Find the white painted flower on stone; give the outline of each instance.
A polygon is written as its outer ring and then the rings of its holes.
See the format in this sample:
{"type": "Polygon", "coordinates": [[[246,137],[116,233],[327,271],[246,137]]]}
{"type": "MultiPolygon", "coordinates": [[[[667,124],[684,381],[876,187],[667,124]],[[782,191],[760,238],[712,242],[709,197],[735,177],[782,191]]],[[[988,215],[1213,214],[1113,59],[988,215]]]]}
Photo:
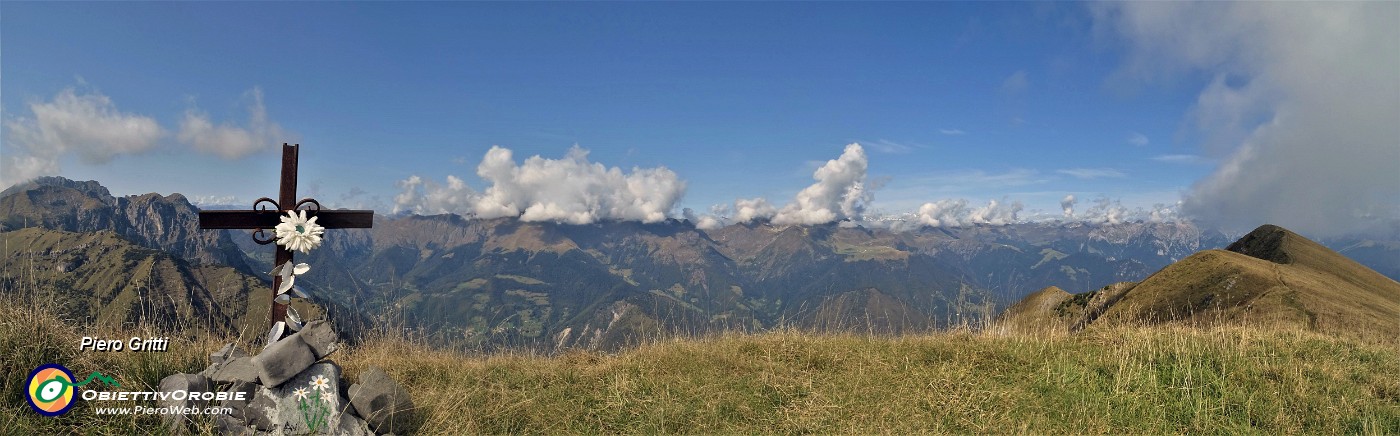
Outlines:
{"type": "Polygon", "coordinates": [[[323,375],[316,375],[310,382],[310,387],[314,388],[321,391],[325,391],[329,389],[329,380],[323,375]]]}
{"type": "Polygon", "coordinates": [[[281,283],[277,293],[281,295],[294,288],[295,276],[306,273],[309,269],[309,265],[305,263],[301,263],[293,265],[290,260],[282,265],[278,265],[271,273],[281,277],[281,283]]]}
{"type": "Polygon", "coordinates": [[[322,395],[320,396],[323,401],[328,404],[332,404],[334,403],[335,397],[331,395],[322,395]]]}
{"type": "Polygon", "coordinates": [[[308,398],[308,388],[298,388],[293,391],[293,395],[300,400],[304,400],[308,398]]]}
{"type": "Polygon", "coordinates": [[[281,222],[275,228],[276,243],[285,247],[290,250],[306,253],[318,247],[322,241],[321,236],[324,232],[325,228],[315,223],[318,217],[306,218],[306,210],[288,211],[286,215],[279,217],[281,222]]]}

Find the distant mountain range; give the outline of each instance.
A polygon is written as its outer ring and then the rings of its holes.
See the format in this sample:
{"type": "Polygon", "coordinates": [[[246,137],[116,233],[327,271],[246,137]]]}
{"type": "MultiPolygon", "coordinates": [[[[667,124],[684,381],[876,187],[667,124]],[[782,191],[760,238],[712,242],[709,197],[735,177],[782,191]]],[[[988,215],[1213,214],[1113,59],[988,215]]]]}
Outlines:
{"type": "MultiPolygon", "coordinates": [[[[1232,238],[1185,223],[1129,223],[1110,225],[1042,223],[905,231],[838,226],[734,225],[706,232],[678,219],[654,224],[623,222],[576,225],[438,216],[377,217],[373,229],[328,231],[322,248],[296,259],[312,264],[312,271],[298,279],[341,323],[351,319],[369,328],[408,328],[441,343],[475,347],[514,346],[615,348],[650,337],[727,330],[757,331],[779,326],[892,333],[987,321],[1009,304],[1047,286],[1073,290],[1097,289],[1114,283],[1140,280],[1199,251],[1227,246],[1232,238]]],[[[245,280],[269,282],[271,247],[253,244],[247,232],[197,230],[197,210],[180,194],[115,197],[97,183],[45,177],[0,193],[0,221],[8,246],[0,270],[7,292],[35,278],[29,263],[41,250],[66,250],[99,239],[165,255],[191,290],[165,296],[175,302],[167,316],[201,317],[234,326],[265,306],[232,297],[252,291],[212,285],[191,270],[221,266],[245,280]]],[[[116,299],[94,282],[54,280],[42,282],[97,303],[124,302],[102,312],[89,303],[82,315],[130,320],[132,314],[114,314],[156,305],[150,293],[116,299]]],[[[1400,274],[1400,243],[1355,238],[1328,243],[1392,278],[1400,274]]],[[[89,264],[107,254],[84,252],[89,264]]]]}

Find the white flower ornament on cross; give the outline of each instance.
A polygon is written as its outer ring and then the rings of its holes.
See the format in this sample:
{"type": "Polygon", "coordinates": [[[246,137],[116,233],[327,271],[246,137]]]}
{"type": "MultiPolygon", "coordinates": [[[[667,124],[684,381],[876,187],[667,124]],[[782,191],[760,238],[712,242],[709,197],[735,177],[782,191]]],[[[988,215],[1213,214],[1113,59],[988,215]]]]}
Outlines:
{"type": "MultiPolygon", "coordinates": [[[[275,243],[288,250],[306,253],[320,246],[325,228],[316,223],[318,217],[307,218],[306,210],[286,211],[285,216],[279,216],[280,223],[275,228],[275,243]]],[[[269,334],[268,344],[278,341],[286,330],[299,331],[303,325],[299,315],[291,308],[289,291],[298,298],[309,299],[308,295],[295,285],[295,277],[308,272],[310,268],[307,263],[294,263],[290,260],[274,267],[270,274],[281,279],[273,301],[286,307],[287,320],[276,322],[269,334]]]]}
{"type": "Polygon", "coordinates": [[[295,211],[287,211],[286,216],[279,217],[280,223],[275,228],[276,243],[285,247],[290,250],[306,253],[322,244],[322,236],[326,228],[316,223],[318,216],[307,219],[305,209],[295,211]]]}
{"type": "MultiPolygon", "coordinates": [[[[274,268],[271,272],[272,275],[277,275],[281,277],[281,283],[276,295],[280,295],[294,289],[295,277],[309,271],[309,265],[306,263],[293,264],[289,261],[274,268]]],[[[301,296],[302,292],[296,292],[301,296]]]]}

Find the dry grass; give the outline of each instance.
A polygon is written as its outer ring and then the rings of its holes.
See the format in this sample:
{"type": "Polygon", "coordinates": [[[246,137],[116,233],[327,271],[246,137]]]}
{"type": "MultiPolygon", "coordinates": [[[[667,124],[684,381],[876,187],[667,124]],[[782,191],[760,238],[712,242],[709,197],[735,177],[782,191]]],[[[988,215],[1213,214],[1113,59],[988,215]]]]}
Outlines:
{"type": "Polygon", "coordinates": [[[119,381],[122,390],[153,391],[163,377],[176,373],[200,371],[208,365],[208,355],[222,346],[223,342],[204,333],[184,337],[141,327],[86,328],[60,316],[52,303],[53,299],[42,296],[6,294],[0,300],[0,395],[4,396],[0,408],[0,434],[127,434],[163,432],[158,416],[96,416],[87,402],[79,401],[69,413],[55,418],[47,418],[32,412],[25,400],[24,387],[28,373],[41,364],[58,363],[68,368],[80,379],[95,371],[119,381]],[[158,353],[78,351],[80,340],[84,335],[125,340],[134,337],[170,337],[169,352],[158,353]]]}
{"type": "Polygon", "coordinates": [[[431,434],[502,433],[1027,433],[1179,433],[1183,432],[1344,433],[1388,433],[1400,428],[1400,355],[1392,345],[1334,338],[1304,331],[1233,327],[1205,328],[1160,327],[1099,329],[1075,335],[957,333],[891,338],[844,335],[815,335],[793,331],[659,342],[613,356],[577,351],[554,357],[525,355],[466,356],[387,339],[373,340],[343,356],[349,374],[371,365],[383,367],[408,386],[422,412],[422,431],[431,434]]]}
{"type": "MultiPolygon", "coordinates": [[[[333,356],[352,380],[369,365],[382,367],[409,389],[419,409],[420,434],[523,433],[1075,433],[1394,433],[1400,426],[1400,351],[1394,344],[1335,337],[1298,329],[1233,326],[1205,328],[1159,326],[1097,328],[1078,333],[1020,333],[996,329],[898,337],[821,335],[792,331],[661,341],[614,355],[575,351],[553,356],[522,354],[475,355],[432,349],[422,342],[384,333],[333,356]]],[[[173,345],[170,354],[77,353],[74,345],[79,331],[36,304],[0,303],[0,354],[4,369],[0,433],[65,433],[120,434],[161,432],[158,419],[95,417],[82,403],[59,419],[39,417],[24,404],[17,385],[32,367],[51,361],[65,363],[76,372],[110,371],[125,383],[153,384],[166,374],[198,371],[221,342],[212,338],[186,339],[173,345]]]]}

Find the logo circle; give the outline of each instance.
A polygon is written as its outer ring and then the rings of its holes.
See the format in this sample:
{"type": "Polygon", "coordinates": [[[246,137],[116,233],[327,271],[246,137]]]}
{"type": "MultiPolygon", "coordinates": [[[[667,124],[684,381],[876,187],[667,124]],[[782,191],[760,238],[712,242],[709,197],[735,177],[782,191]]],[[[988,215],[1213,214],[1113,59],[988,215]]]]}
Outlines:
{"type": "Polygon", "coordinates": [[[26,383],[26,398],[33,411],[45,416],[57,416],[66,413],[75,403],[74,375],[65,367],[57,364],[49,363],[40,366],[31,372],[26,383]]]}

